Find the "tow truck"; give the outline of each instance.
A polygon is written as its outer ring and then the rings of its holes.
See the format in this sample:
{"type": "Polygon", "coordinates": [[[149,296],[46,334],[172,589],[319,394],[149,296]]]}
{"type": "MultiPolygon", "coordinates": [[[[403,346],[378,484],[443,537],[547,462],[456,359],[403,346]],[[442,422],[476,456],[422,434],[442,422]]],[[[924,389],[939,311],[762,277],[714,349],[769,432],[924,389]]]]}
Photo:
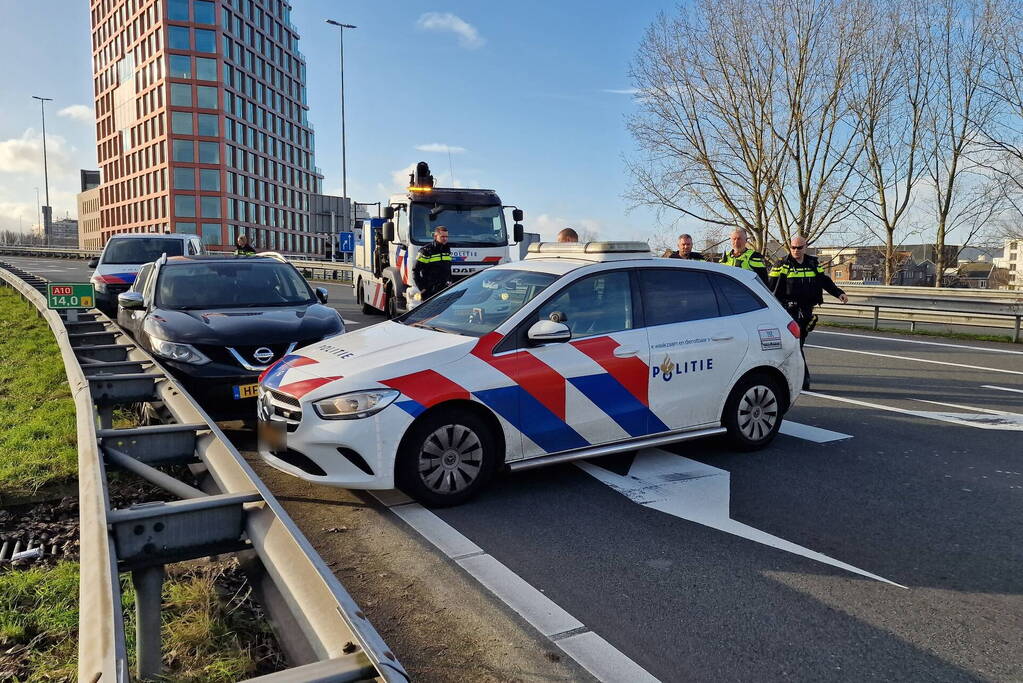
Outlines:
{"type": "Polygon", "coordinates": [[[452,258],[452,277],[456,281],[486,268],[510,261],[509,238],[503,209],[512,209],[513,225],[512,242],[521,242],[523,238],[522,209],[505,205],[493,189],[437,188],[427,162],[419,162],[411,175],[406,192],[392,196],[377,218],[370,218],[366,213],[356,214],[352,229],[355,242],[353,272],[356,297],[364,314],[383,313],[390,319],[420,304],[423,298],[413,279],[412,271],[422,247],[432,242],[434,227],[447,227],[452,258]]]}

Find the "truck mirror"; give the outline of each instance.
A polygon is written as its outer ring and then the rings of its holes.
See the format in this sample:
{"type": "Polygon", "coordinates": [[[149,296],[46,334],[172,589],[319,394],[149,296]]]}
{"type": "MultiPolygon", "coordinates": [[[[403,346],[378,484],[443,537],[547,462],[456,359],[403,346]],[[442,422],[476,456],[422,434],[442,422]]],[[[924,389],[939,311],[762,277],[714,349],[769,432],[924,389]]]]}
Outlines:
{"type": "Polygon", "coordinates": [[[521,243],[524,239],[524,231],[523,226],[519,223],[515,223],[513,226],[513,240],[517,243],[521,243]]]}
{"type": "Polygon", "coordinates": [[[393,219],[395,214],[394,206],[388,206],[383,208],[383,218],[389,221],[393,219]]]}
{"type": "Polygon", "coordinates": [[[521,209],[515,208],[512,212],[513,221],[517,223],[523,221],[524,214],[521,209]]]}
{"type": "Polygon", "coordinates": [[[393,241],[395,237],[395,227],[393,221],[388,220],[383,224],[382,229],[382,239],[387,242],[393,241]]]}

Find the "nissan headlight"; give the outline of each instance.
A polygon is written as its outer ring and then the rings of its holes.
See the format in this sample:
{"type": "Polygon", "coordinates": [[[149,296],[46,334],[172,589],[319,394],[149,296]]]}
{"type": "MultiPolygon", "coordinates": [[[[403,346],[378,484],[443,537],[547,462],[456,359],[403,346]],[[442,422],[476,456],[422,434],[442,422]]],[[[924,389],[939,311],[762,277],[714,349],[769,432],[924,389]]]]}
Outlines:
{"type": "Polygon", "coordinates": [[[155,354],[167,359],[179,362],[197,365],[202,365],[212,362],[209,358],[192,346],[188,344],[177,343],[164,340],[154,337],[150,337],[152,349],[155,354]]]}
{"type": "Polygon", "coordinates": [[[399,391],[392,389],[381,389],[352,392],[327,398],[312,403],[316,412],[321,418],[334,420],[343,419],[360,419],[376,414],[388,406],[400,395],[399,391]]]}

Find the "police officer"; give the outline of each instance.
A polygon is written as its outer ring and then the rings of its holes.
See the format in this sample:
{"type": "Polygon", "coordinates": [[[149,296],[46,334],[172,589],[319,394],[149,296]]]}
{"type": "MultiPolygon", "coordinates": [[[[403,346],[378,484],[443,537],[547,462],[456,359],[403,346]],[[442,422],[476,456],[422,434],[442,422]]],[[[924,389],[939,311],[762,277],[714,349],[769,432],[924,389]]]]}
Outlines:
{"type": "Polygon", "coordinates": [[[248,235],[240,234],[236,240],[236,248],[233,255],[240,256],[256,255],[256,250],[251,246],[248,235]]]}
{"type": "Polygon", "coordinates": [[[561,230],[556,237],[556,242],[561,243],[575,243],[579,242],[578,233],[572,228],[568,227],[561,230]]]}
{"type": "Polygon", "coordinates": [[[422,294],[422,299],[426,300],[449,285],[452,279],[451,266],[451,253],[448,244],[448,229],[443,226],[437,226],[433,233],[434,238],[433,242],[423,247],[420,251],[413,269],[413,278],[416,286],[422,294]]]}
{"type": "Polygon", "coordinates": [[[765,260],[762,254],[747,245],[748,239],[746,231],[742,228],[736,228],[730,235],[732,249],[724,254],[720,263],[753,271],[760,277],[764,284],[768,284],[768,273],[765,260]]]}
{"type": "Polygon", "coordinates": [[[667,258],[695,260],[703,261],[704,257],[701,253],[692,251],[693,243],[692,237],[688,234],[680,234],[678,240],[678,251],[671,251],[667,258]]]}
{"type": "MultiPolygon", "coordinates": [[[[807,336],[812,327],[813,308],[823,302],[823,294],[825,290],[844,304],[848,302],[848,297],[831,279],[815,257],[806,254],[806,239],[798,235],[790,239],[789,255],[777,266],[771,270],[769,287],[800,327],[800,344],[801,352],[807,336]]],[[[803,384],[803,389],[809,389],[809,371],[807,368],[803,384]]]]}

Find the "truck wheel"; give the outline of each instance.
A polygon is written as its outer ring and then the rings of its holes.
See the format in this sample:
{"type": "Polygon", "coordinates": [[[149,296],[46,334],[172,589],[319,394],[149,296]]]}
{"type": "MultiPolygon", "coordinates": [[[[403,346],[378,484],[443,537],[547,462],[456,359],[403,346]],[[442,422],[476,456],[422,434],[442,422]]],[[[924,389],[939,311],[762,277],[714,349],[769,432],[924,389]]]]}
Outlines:
{"type": "Polygon", "coordinates": [[[757,450],[766,446],[774,439],[780,427],[783,416],[779,399],[781,395],[777,382],[767,374],[755,373],[741,379],[733,388],[725,404],[722,421],[734,446],[743,451],[757,450]]]}
{"type": "Polygon", "coordinates": [[[396,460],[395,475],[398,487],[417,500],[431,506],[449,506],[461,504],[477,494],[493,475],[497,467],[498,451],[493,435],[485,422],[469,412],[439,411],[427,416],[414,425],[403,441],[396,460]]]}
{"type": "Polygon", "coordinates": [[[400,315],[397,308],[397,297],[393,294],[394,290],[393,287],[388,289],[385,306],[385,317],[388,321],[400,315]]]}
{"type": "Polygon", "coordinates": [[[369,305],[365,300],[364,291],[362,281],[360,280],[357,291],[357,299],[361,306],[361,310],[364,315],[370,315],[378,313],[376,309],[369,305]]]}

